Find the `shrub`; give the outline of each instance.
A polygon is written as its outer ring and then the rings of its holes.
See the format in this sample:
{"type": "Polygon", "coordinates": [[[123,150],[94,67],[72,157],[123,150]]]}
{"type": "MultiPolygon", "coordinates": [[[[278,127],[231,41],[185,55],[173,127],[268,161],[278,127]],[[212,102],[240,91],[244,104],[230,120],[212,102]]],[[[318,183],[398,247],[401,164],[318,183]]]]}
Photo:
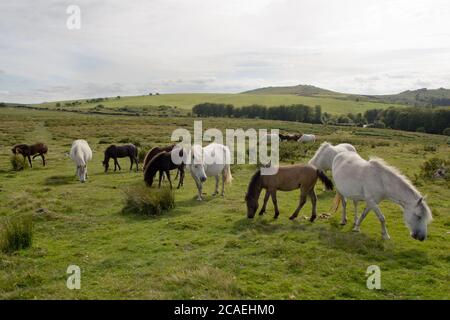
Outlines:
{"type": "Polygon", "coordinates": [[[159,215],[174,208],[175,204],[175,198],[173,190],[168,188],[154,189],[149,189],[144,184],[128,187],[125,191],[125,205],[123,209],[123,213],[138,214],[136,215],[150,216],[159,215]]]}
{"type": "Polygon", "coordinates": [[[33,221],[31,216],[22,216],[20,217],[8,218],[1,224],[0,229],[0,247],[1,251],[7,253],[11,253],[31,246],[32,242],[33,225],[33,221]]]}
{"type": "Polygon", "coordinates": [[[12,155],[10,158],[11,165],[13,169],[13,170],[18,171],[28,168],[28,164],[29,165],[27,161],[23,156],[19,155],[12,155]]]}
{"type": "Polygon", "coordinates": [[[424,147],[424,151],[429,152],[436,152],[437,150],[436,146],[430,145],[425,145],[424,147]]]}
{"type": "Polygon", "coordinates": [[[443,134],[447,136],[450,136],[450,127],[447,128],[443,130],[443,134]]]}
{"type": "Polygon", "coordinates": [[[450,161],[435,157],[425,161],[421,166],[421,175],[425,178],[433,178],[434,175],[436,171],[440,168],[445,168],[450,171],[450,161]]]}

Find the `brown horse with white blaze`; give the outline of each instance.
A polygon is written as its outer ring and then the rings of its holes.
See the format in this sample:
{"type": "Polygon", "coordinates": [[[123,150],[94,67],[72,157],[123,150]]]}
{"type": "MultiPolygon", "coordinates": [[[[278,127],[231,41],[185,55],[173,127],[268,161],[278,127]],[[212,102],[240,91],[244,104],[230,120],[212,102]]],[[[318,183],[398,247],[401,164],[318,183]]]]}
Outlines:
{"type": "Polygon", "coordinates": [[[22,154],[23,157],[28,159],[31,169],[32,165],[31,156],[33,156],[33,161],[37,156],[41,156],[43,165],[44,167],[46,163],[44,155],[48,152],[48,148],[45,144],[41,143],[37,143],[32,145],[22,144],[17,144],[13,146],[11,150],[13,154],[17,155],[18,154],[22,154]]]}
{"type": "Polygon", "coordinates": [[[276,194],[277,190],[284,191],[291,191],[297,189],[301,189],[299,205],[289,219],[294,220],[306,202],[308,195],[311,199],[312,205],[312,214],[310,218],[311,223],[316,219],[316,207],[317,197],[314,190],[317,180],[320,179],[324,184],[327,190],[333,190],[333,183],[322,171],[317,169],[313,166],[301,164],[294,165],[284,166],[279,167],[277,173],[273,175],[262,175],[260,169],[253,175],[249,184],[245,199],[247,204],[247,218],[253,218],[258,208],[258,202],[262,189],[266,189],[266,193],[264,199],[264,203],[258,215],[264,214],[269,197],[271,197],[274,205],[275,213],[274,218],[278,218],[279,212],[276,194]]]}

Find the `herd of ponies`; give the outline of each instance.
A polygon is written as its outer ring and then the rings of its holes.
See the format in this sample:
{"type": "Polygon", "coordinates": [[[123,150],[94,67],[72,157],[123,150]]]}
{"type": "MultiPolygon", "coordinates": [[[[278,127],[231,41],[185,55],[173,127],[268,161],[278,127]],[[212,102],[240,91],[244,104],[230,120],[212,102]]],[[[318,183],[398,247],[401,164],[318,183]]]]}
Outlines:
{"type": "MultiPolygon", "coordinates": [[[[291,191],[300,188],[300,199],[297,207],[290,217],[291,221],[296,218],[309,197],[312,204],[311,222],[315,221],[317,197],[314,190],[317,180],[321,180],[327,191],[336,188],[336,193],[333,211],[335,212],[342,203],[342,225],[347,224],[347,201],[352,200],[354,207],[354,216],[353,231],[360,231],[361,224],[370,211],[374,211],[381,224],[381,232],[383,239],[390,239],[386,226],[385,218],[378,204],[384,200],[390,200],[402,207],[404,220],[413,238],[422,241],[427,238],[427,225],[432,219],[431,211],[424,198],[408,179],[395,168],[388,165],[382,159],[374,158],[367,160],[363,159],[352,144],[345,143],[334,145],[324,141],[308,163],[279,166],[276,175],[263,175],[259,169],[251,177],[245,197],[248,218],[254,218],[259,206],[259,199],[263,188],[265,192],[262,207],[257,214],[264,215],[270,197],[275,211],[274,218],[279,216],[277,197],[277,191],[291,191]],[[358,214],[358,204],[362,200],[366,205],[360,216],[358,214]],[[325,174],[326,170],[331,170],[333,180],[329,179],[325,174]]],[[[203,199],[202,187],[208,177],[215,177],[215,190],[213,195],[219,194],[219,181],[222,176],[220,195],[224,196],[224,185],[231,182],[230,151],[227,146],[215,142],[203,147],[197,144],[186,148],[176,144],[165,147],[155,147],[146,154],[143,165],[145,183],[151,188],[155,175],[159,172],[159,188],[162,180],[166,175],[172,189],[170,171],[177,170],[178,188],[184,185],[185,167],[189,170],[197,188],[199,201],[203,199]],[[172,161],[172,152],[177,152],[179,157],[185,160],[178,164],[172,161]],[[222,159],[219,164],[215,159],[222,159]],[[188,156],[191,161],[186,161],[188,156]]],[[[76,165],[76,175],[82,183],[88,179],[87,165],[92,159],[92,151],[87,141],[80,139],[73,142],[69,155],[76,165]]],[[[111,158],[114,162],[114,171],[121,168],[116,158],[130,158],[130,170],[135,166],[139,171],[138,150],[132,143],[120,146],[112,145],[105,150],[103,164],[106,173],[111,158]]],[[[45,144],[39,143],[31,146],[23,144],[16,145],[11,149],[14,154],[21,154],[28,160],[32,168],[31,157],[40,156],[45,167],[45,155],[49,149],[45,144]]],[[[299,140],[304,136],[284,136],[282,140],[299,140]]],[[[315,135],[308,135],[302,141],[315,141],[315,135]]]]}

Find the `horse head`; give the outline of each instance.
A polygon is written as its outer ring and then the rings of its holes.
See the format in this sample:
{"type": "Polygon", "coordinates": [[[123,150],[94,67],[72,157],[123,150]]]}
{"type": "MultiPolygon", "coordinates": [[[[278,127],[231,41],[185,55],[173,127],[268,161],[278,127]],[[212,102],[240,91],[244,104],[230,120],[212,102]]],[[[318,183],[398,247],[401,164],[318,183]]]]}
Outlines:
{"type": "Polygon", "coordinates": [[[404,212],[404,216],[407,227],[410,229],[410,234],[414,239],[422,241],[426,239],[427,235],[427,227],[428,223],[432,220],[432,216],[431,211],[425,201],[424,197],[419,197],[421,198],[410,205],[405,206],[404,212]]]}

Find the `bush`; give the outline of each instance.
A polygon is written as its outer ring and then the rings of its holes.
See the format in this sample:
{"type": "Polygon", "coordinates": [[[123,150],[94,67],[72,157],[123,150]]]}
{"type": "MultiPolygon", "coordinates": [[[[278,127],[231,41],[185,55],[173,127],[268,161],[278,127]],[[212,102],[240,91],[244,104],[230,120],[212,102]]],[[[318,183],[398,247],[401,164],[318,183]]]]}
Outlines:
{"type": "Polygon", "coordinates": [[[450,161],[435,157],[425,161],[421,166],[421,175],[425,178],[429,179],[433,177],[435,173],[438,169],[443,168],[447,169],[447,171],[450,170],[450,161]]]}
{"type": "Polygon", "coordinates": [[[12,155],[10,158],[11,165],[13,169],[13,170],[18,171],[26,169],[29,165],[27,160],[21,155],[12,155]]]}
{"type": "Polygon", "coordinates": [[[32,245],[33,221],[31,216],[24,216],[20,217],[8,218],[0,227],[0,247],[1,251],[7,253],[11,253],[21,249],[27,248],[32,245]]]}
{"type": "Polygon", "coordinates": [[[143,184],[140,185],[129,187],[125,190],[125,205],[122,211],[125,213],[147,216],[152,216],[159,215],[174,208],[175,204],[175,196],[173,190],[168,188],[154,189],[150,189],[143,184]]]}
{"type": "Polygon", "coordinates": [[[443,135],[450,136],[450,127],[443,130],[443,135]]]}
{"type": "Polygon", "coordinates": [[[437,150],[436,146],[431,145],[428,145],[424,146],[424,151],[429,152],[436,152],[437,150]]]}

